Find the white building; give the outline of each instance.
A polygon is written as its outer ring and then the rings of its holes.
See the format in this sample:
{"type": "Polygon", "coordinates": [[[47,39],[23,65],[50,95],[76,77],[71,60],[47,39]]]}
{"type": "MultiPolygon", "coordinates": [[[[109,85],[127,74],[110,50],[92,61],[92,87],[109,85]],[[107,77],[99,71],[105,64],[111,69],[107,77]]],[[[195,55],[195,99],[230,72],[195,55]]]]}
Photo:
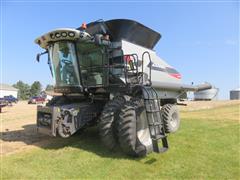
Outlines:
{"type": "Polygon", "coordinates": [[[0,82],[0,98],[2,98],[2,97],[11,95],[15,97],[16,99],[18,94],[18,89],[15,88],[11,86],[6,84],[1,84],[0,82]]]}

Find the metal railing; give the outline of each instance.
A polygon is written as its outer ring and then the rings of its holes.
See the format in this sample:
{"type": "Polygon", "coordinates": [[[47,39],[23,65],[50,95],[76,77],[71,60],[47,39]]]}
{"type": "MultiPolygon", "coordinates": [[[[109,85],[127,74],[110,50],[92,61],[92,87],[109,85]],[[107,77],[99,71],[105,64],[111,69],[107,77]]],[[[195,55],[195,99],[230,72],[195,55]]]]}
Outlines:
{"type": "Polygon", "coordinates": [[[144,55],[147,54],[150,62],[149,65],[149,76],[150,86],[152,84],[151,81],[151,77],[152,63],[151,57],[149,52],[147,51],[145,51],[142,55],[142,84],[144,81],[144,55]]]}

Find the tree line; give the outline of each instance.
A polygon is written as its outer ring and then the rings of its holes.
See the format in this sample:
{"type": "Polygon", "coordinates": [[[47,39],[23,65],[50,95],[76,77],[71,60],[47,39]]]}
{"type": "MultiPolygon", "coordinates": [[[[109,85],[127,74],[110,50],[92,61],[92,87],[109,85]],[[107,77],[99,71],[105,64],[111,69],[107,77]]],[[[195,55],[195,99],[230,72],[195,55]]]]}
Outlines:
{"type": "MultiPolygon", "coordinates": [[[[22,81],[18,81],[17,83],[12,86],[18,89],[18,99],[21,100],[26,100],[33,96],[39,96],[41,92],[43,89],[42,90],[42,85],[39,81],[35,81],[30,85],[26,83],[25,83],[22,81]]],[[[53,86],[51,85],[47,85],[45,89],[45,91],[49,91],[53,90],[53,86]]]]}

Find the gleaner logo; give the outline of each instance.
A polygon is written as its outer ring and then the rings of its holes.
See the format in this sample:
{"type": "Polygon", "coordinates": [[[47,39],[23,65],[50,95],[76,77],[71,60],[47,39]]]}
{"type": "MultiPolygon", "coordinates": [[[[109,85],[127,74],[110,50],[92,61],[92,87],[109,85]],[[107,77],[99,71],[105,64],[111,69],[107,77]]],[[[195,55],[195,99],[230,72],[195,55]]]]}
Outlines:
{"type": "Polygon", "coordinates": [[[156,64],[152,62],[151,61],[148,65],[149,68],[151,66],[152,71],[153,70],[166,72],[165,67],[162,66],[158,64],[156,64]]]}
{"type": "Polygon", "coordinates": [[[75,33],[71,31],[67,32],[60,32],[50,33],[50,35],[51,39],[60,38],[61,37],[65,37],[69,36],[70,37],[74,37],[75,35],[75,33]]]}
{"type": "Polygon", "coordinates": [[[148,65],[149,68],[151,64],[151,69],[156,71],[160,71],[168,73],[169,75],[175,78],[180,79],[181,79],[181,75],[178,71],[171,67],[164,67],[158,64],[154,64],[153,62],[150,62],[148,65]]]}

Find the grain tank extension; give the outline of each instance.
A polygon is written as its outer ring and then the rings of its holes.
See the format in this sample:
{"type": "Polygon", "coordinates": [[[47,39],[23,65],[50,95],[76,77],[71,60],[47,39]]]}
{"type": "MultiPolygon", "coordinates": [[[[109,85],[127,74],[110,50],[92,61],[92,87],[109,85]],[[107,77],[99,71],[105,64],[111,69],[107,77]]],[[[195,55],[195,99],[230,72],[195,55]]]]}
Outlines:
{"type": "Polygon", "coordinates": [[[159,57],[153,49],[161,36],[159,33],[133,20],[115,19],[114,20],[93,22],[76,29],[62,28],[51,31],[39,37],[35,41],[39,46],[46,50],[45,52],[37,55],[38,62],[42,54],[48,54],[48,62],[54,81],[54,91],[63,94],[54,98],[44,106],[38,106],[37,113],[37,127],[39,132],[54,136],[58,135],[64,138],[69,137],[83,128],[94,125],[97,125],[99,129],[99,134],[103,144],[109,149],[112,150],[119,147],[127,154],[133,156],[144,156],[152,151],[157,152],[165,152],[168,148],[167,134],[176,132],[180,125],[180,119],[177,107],[177,100],[186,94],[187,91],[198,91],[211,88],[211,84],[205,84],[197,86],[186,85],[181,83],[181,76],[179,72],[159,57]],[[161,140],[161,146],[158,145],[161,140]]]}

